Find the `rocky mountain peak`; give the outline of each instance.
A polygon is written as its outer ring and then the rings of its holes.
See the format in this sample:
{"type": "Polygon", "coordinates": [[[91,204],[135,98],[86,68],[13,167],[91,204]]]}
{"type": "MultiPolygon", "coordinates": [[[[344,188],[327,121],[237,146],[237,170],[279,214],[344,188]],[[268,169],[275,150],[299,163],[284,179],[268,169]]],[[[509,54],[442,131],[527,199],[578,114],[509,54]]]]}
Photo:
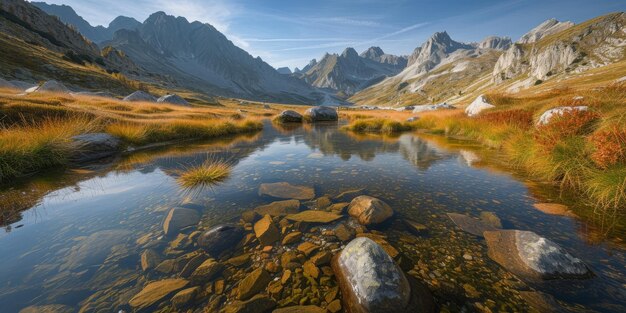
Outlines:
{"type": "Polygon", "coordinates": [[[354,48],[348,47],[342,52],[341,57],[342,57],[349,59],[358,59],[359,55],[358,54],[354,48]]]}
{"type": "Polygon", "coordinates": [[[376,60],[385,54],[381,48],[377,46],[372,46],[360,54],[361,57],[373,60],[376,60]]]}
{"type": "Polygon", "coordinates": [[[512,42],[510,38],[508,37],[489,36],[484,39],[480,42],[478,44],[478,48],[484,49],[488,49],[505,50],[509,48],[511,46],[512,42]]]}
{"type": "Polygon", "coordinates": [[[141,24],[140,22],[133,18],[124,16],[119,16],[109,23],[109,30],[115,33],[115,31],[122,29],[126,29],[133,30],[138,28],[141,24]]]}
{"type": "Polygon", "coordinates": [[[554,18],[552,18],[543,22],[521,37],[518,41],[520,43],[526,44],[535,42],[546,36],[556,33],[560,32],[571,27],[575,25],[574,23],[569,21],[561,22],[554,18]]]}

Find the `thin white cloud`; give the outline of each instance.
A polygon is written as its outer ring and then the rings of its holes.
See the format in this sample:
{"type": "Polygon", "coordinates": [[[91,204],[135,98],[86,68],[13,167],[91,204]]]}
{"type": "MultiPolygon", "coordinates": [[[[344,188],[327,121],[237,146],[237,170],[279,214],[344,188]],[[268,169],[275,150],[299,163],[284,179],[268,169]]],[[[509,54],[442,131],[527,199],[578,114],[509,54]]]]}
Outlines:
{"type": "Polygon", "coordinates": [[[336,41],[348,41],[352,39],[340,38],[245,38],[244,40],[248,42],[315,42],[336,41]]]}
{"type": "Polygon", "coordinates": [[[370,20],[350,18],[351,17],[318,17],[316,18],[303,18],[303,20],[310,21],[314,23],[321,23],[336,24],[354,26],[358,26],[379,27],[383,25],[378,22],[370,20]]]}

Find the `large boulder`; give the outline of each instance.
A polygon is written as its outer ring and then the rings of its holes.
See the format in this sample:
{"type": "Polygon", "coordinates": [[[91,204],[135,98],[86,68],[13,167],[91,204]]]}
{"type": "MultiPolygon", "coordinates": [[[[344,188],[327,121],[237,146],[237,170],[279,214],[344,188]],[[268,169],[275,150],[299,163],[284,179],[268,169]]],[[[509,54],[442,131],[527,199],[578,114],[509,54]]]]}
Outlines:
{"type": "Polygon", "coordinates": [[[420,105],[414,106],[412,112],[415,113],[419,113],[428,111],[432,111],[444,109],[456,109],[456,107],[452,105],[448,104],[444,102],[445,103],[436,104],[424,105],[420,105]]]}
{"type": "Polygon", "coordinates": [[[489,109],[495,107],[495,106],[489,103],[487,99],[484,95],[479,95],[467,108],[466,106],[465,112],[468,116],[472,117],[477,115],[484,110],[489,109]]]}
{"type": "Polygon", "coordinates": [[[394,214],[393,209],[387,204],[381,200],[370,196],[363,195],[355,198],[351,201],[348,210],[349,215],[357,219],[361,225],[365,225],[378,224],[383,222],[394,214]]]}
{"type": "Polygon", "coordinates": [[[245,233],[244,229],[241,226],[223,224],[222,225],[218,225],[201,234],[198,239],[198,245],[203,248],[206,252],[215,257],[217,257],[224,251],[237,245],[243,237],[245,233]]]}
{"type": "Polygon", "coordinates": [[[163,229],[166,236],[174,236],[179,233],[181,229],[190,226],[195,225],[199,222],[200,218],[199,214],[196,210],[178,207],[170,209],[163,223],[163,229]]]}
{"type": "Polygon", "coordinates": [[[500,230],[498,231],[485,231],[484,234],[488,247],[488,253],[489,257],[514,274],[523,278],[532,280],[568,278],[588,278],[594,275],[582,260],[574,257],[554,242],[530,231],[510,230],[500,230]]]}
{"type": "Polygon", "coordinates": [[[127,96],[123,98],[123,101],[128,101],[133,102],[137,101],[137,102],[141,101],[142,102],[156,102],[157,100],[155,97],[148,93],[140,90],[134,92],[127,96]]]}
{"type": "Polygon", "coordinates": [[[264,183],[260,185],[258,193],[261,196],[269,196],[277,198],[288,199],[308,200],[314,198],[315,194],[314,189],[310,187],[304,186],[292,185],[286,182],[280,182],[276,183],[264,183]]]}
{"type": "Polygon", "coordinates": [[[345,312],[430,312],[432,305],[432,296],[424,289],[416,285],[411,284],[400,268],[379,244],[368,238],[363,237],[352,240],[333,260],[332,267],[342,292],[345,312]]]}
{"type": "Polygon", "coordinates": [[[540,125],[545,125],[549,123],[551,119],[555,116],[561,116],[565,113],[567,112],[582,111],[587,111],[589,107],[585,106],[561,106],[563,107],[558,107],[545,111],[540,117],[537,123],[538,127],[540,125]]]}
{"type": "Polygon", "coordinates": [[[284,110],[276,117],[276,121],[280,122],[281,123],[298,123],[302,122],[303,118],[303,116],[299,113],[295,111],[291,110],[284,110]]]}
{"type": "Polygon", "coordinates": [[[158,104],[159,103],[167,103],[177,105],[186,106],[190,106],[190,104],[183,98],[175,94],[168,94],[157,99],[158,104]]]}
{"type": "Polygon", "coordinates": [[[73,151],[70,160],[76,163],[80,163],[92,161],[111,156],[119,152],[122,142],[118,138],[106,133],[86,133],[88,134],[83,134],[72,137],[73,143],[73,151]]]}
{"type": "Polygon", "coordinates": [[[45,82],[39,86],[35,89],[34,88],[34,92],[52,92],[65,93],[69,93],[70,91],[66,86],[59,82],[55,80],[51,80],[45,82]]]}
{"type": "Polygon", "coordinates": [[[327,121],[338,121],[338,115],[336,109],[326,106],[316,106],[310,108],[305,111],[304,116],[305,119],[310,122],[327,121]]]}

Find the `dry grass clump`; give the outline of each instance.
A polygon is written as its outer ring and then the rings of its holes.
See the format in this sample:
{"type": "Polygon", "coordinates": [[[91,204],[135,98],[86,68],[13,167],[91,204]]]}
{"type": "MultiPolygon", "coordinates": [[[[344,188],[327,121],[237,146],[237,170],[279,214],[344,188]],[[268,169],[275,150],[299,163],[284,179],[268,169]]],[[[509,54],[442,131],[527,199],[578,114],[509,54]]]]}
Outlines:
{"type": "Polygon", "coordinates": [[[591,154],[591,158],[598,167],[602,169],[606,169],[612,166],[620,164],[622,165],[626,165],[626,128],[615,125],[605,130],[598,131],[589,137],[589,142],[593,148],[593,153],[591,154]]]}
{"type": "Polygon", "coordinates": [[[180,172],[177,180],[180,186],[187,189],[196,188],[205,188],[214,185],[227,179],[231,172],[231,165],[226,162],[218,160],[207,160],[200,165],[184,169],[184,170],[180,172]]]}
{"type": "Polygon", "coordinates": [[[344,127],[343,128],[347,130],[359,133],[373,133],[392,134],[404,131],[408,131],[414,129],[410,122],[401,122],[387,119],[379,118],[375,118],[373,119],[359,119],[344,127]]]}
{"type": "Polygon", "coordinates": [[[565,139],[575,136],[581,136],[590,134],[593,130],[597,122],[600,117],[598,113],[591,111],[583,111],[574,110],[570,111],[566,111],[561,114],[557,114],[551,118],[549,123],[544,125],[538,125],[534,133],[535,139],[541,146],[547,149],[551,149],[557,144],[565,139]]]}
{"type": "Polygon", "coordinates": [[[497,106],[503,106],[515,104],[519,99],[516,98],[508,94],[500,92],[493,92],[495,93],[491,93],[485,94],[486,99],[487,97],[488,102],[497,106]]]}

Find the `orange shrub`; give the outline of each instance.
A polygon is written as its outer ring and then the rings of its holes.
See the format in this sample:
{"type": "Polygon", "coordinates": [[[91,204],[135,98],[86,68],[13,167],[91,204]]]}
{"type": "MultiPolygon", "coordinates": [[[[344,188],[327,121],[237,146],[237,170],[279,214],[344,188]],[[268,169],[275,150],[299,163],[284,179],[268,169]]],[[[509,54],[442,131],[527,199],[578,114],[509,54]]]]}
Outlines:
{"type": "Polygon", "coordinates": [[[586,135],[592,132],[593,128],[600,115],[592,111],[583,111],[573,110],[571,111],[566,111],[561,115],[556,115],[551,118],[549,123],[537,126],[534,137],[539,144],[548,150],[550,150],[560,141],[569,137],[586,135]]]}
{"type": "Polygon", "coordinates": [[[504,124],[512,126],[516,126],[524,129],[528,129],[532,126],[533,122],[533,112],[519,109],[514,110],[498,111],[491,112],[487,112],[480,115],[477,119],[484,121],[491,124],[504,124]]]}
{"type": "Polygon", "coordinates": [[[626,129],[614,126],[609,129],[597,132],[590,136],[589,139],[595,149],[591,156],[592,159],[598,167],[605,169],[613,165],[626,163],[626,129]]]}

